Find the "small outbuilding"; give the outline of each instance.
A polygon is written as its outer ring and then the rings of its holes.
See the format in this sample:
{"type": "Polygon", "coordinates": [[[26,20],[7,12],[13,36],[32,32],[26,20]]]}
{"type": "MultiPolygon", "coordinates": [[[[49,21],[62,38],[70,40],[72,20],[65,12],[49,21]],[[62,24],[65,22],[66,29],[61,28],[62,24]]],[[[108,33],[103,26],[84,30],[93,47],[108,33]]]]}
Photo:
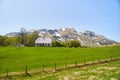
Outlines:
{"type": "Polygon", "coordinates": [[[35,42],[35,46],[52,46],[52,40],[50,38],[40,37],[36,39],[35,42]]]}

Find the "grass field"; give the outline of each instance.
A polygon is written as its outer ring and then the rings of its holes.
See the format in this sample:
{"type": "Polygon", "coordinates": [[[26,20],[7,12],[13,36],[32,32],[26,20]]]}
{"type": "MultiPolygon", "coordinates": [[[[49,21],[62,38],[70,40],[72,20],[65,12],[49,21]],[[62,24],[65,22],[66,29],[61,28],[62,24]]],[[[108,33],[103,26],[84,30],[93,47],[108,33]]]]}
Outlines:
{"type": "Polygon", "coordinates": [[[67,63],[67,65],[74,64],[76,60],[79,63],[83,63],[84,59],[87,63],[87,61],[91,61],[95,60],[95,61],[99,59],[104,59],[112,57],[113,58],[120,57],[120,47],[109,47],[93,48],[61,48],[45,47],[0,47],[0,74],[5,73],[7,68],[9,72],[15,72],[24,71],[25,65],[29,66],[28,67],[28,70],[33,70],[42,69],[42,65],[44,64],[46,69],[47,68],[53,69],[56,62],[57,66],[57,67],[64,66],[65,63],[67,63]]]}
{"type": "Polygon", "coordinates": [[[9,80],[7,79],[14,80],[120,80],[120,61],[116,61],[118,62],[112,62],[104,64],[97,65],[84,67],[85,68],[80,68],[68,69],[63,71],[55,72],[57,73],[45,74],[33,74],[30,76],[32,77],[23,75],[10,77],[5,77],[2,79],[9,80]]]}
{"type": "Polygon", "coordinates": [[[78,68],[70,69],[62,71],[56,73],[48,74],[37,74],[30,76],[32,77],[22,75],[22,76],[13,77],[13,79],[17,79],[26,80],[26,79],[31,80],[120,80],[120,61],[116,62],[114,62],[98,65],[94,66],[90,66],[82,68],[78,68]]]}

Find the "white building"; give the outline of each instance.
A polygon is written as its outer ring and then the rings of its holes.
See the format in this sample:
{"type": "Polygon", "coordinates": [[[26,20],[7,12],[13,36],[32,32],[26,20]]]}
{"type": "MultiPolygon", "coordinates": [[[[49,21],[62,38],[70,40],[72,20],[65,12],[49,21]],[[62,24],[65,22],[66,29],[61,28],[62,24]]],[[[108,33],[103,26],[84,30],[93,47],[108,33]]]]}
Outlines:
{"type": "Polygon", "coordinates": [[[45,37],[42,38],[40,37],[36,39],[35,42],[35,46],[52,46],[52,40],[49,38],[43,38],[45,37]]]}

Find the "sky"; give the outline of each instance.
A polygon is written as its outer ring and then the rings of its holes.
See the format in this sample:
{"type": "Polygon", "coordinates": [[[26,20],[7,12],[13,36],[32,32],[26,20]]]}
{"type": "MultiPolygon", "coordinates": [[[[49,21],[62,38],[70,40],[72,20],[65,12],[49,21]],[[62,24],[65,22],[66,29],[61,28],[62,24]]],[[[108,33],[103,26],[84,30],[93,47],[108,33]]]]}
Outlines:
{"type": "Polygon", "coordinates": [[[3,35],[10,32],[18,32],[23,27],[28,30],[33,29],[40,29],[44,28],[49,29],[54,29],[64,27],[71,27],[78,31],[82,31],[89,30],[94,32],[105,36],[110,39],[120,42],[120,0],[0,0],[0,34],[3,35]]]}

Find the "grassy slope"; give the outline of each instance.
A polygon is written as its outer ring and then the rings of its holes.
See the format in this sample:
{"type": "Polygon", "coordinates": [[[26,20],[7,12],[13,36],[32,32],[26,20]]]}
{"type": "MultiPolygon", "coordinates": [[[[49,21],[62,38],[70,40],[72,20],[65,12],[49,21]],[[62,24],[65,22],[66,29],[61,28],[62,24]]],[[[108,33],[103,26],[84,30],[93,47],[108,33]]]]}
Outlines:
{"type": "Polygon", "coordinates": [[[120,64],[120,61],[116,62],[113,62],[100,65],[93,66],[81,68],[76,68],[68,70],[62,71],[56,73],[50,74],[42,74],[32,75],[32,77],[28,77],[24,76],[16,77],[14,78],[18,79],[20,78],[24,80],[25,79],[34,80],[32,79],[37,80],[120,80],[120,66],[119,68],[120,64]]]}
{"type": "Polygon", "coordinates": [[[0,50],[0,73],[5,71],[8,67],[9,71],[22,71],[24,70],[24,66],[27,65],[28,65],[29,69],[33,69],[42,68],[43,62],[45,65],[45,67],[52,67],[53,69],[54,63],[57,63],[57,66],[64,65],[65,62],[67,62],[67,64],[71,64],[75,63],[76,59],[79,63],[82,63],[84,59],[87,61],[94,60],[92,59],[97,60],[98,58],[102,59],[106,58],[110,58],[110,56],[115,57],[120,57],[120,47],[115,47],[99,48],[53,48],[45,47],[47,48],[43,47],[44,48],[40,47],[16,47],[18,48],[14,47],[1,47],[0,50]]]}
{"type": "Polygon", "coordinates": [[[8,80],[8,79],[13,80],[120,80],[120,61],[115,61],[117,62],[111,62],[104,64],[97,65],[84,67],[85,68],[79,68],[69,69],[62,71],[61,71],[54,73],[46,74],[48,73],[43,74],[45,73],[39,74],[31,74],[31,76],[32,77],[23,75],[8,77],[3,77],[3,79],[8,80]]]}

